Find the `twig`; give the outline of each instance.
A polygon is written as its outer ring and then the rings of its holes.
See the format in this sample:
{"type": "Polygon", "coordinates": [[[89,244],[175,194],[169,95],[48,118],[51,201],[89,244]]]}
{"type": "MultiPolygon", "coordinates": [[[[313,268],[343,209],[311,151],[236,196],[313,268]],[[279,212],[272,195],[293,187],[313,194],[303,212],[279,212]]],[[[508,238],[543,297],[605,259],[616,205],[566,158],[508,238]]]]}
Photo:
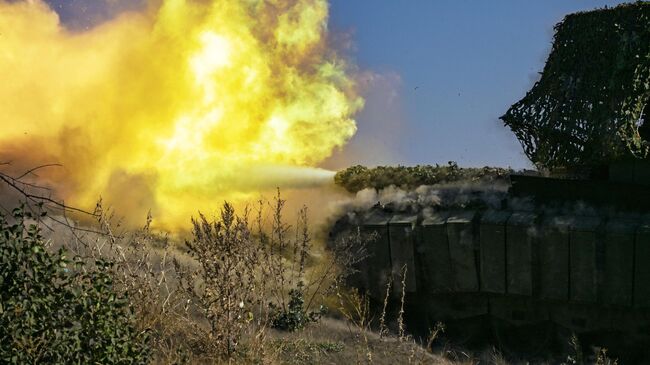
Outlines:
{"type": "Polygon", "coordinates": [[[389,300],[392,283],[392,275],[387,283],[385,296],[384,298],[382,310],[380,318],[379,336],[381,340],[388,332],[385,321],[386,321],[386,317],[388,302],[389,300]]]}
{"type": "Polygon", "coordinates": [[[30,200],[36,203],[40,201],[49,203],[54,205],[60,208],[65,210],[72,211],[85,214],[91,216],[95,216],[95,214],[84,210],[79,208],[71,207],[65,204],[48,197],[33,194],[19,187],[18,184],[27,184],[19,180],[3,173],[0,173],[0,179],[8,185],[30,200]]]}
{"type": "MultiPolygon", "coordinates": [[[[71,233],[76,240],[86,245],[84,241],[78,234],[78,232],[83,232],[101,235],[105,235],[105,233],[97,230],[86,228],[77,227],[70,223],[67,217],[67,212],[74,212],[79,213],[93,217],[97,217],[96,213],[92,213],[85,210],[69,206],[62,201],[58,201],[48,196],[41,194],[35,194],[27,190],[28,188],[44,190],[50,193],[52,189],[21,180],[26,176],[40,169],[57,166],[63,166],[60,164],[45,164],[30,169],[18,177],[14,177],[0,171],[0,182],[4,182],[8,186],[27,199],[28,202],[39,205],[48,204],[47,208],[51,210],[59,210],[63,216],[62,220],[53,215],[49,215],[50,220],[63,226],[69,228],[71,233]]],[[[51,231],[55,229],[49,225],[40,218],[40,214],[36,214],[38,221],[51,231]]],[[[10,165],[10,162],[5,162],[0,165],[10,165]]]]}
{"type": "MultiPolygon", "coordinates": [[[[34,173],[33,172],[43,168],[52,167],[62,167],[63,165],[56,163],[52,164],[46,164],[38,166],[28,170],[20,176],[14,179],[19,180],[30,174],[34,173]]],[[[34,176],[37,176],[35,173],[34,176]]]]}
{"type": "Polygon", "coordinates": [[[402,268],[402,275],[401,282],[402,290],[400,304],[400,308],[398,316],[398,320],[399,342],[403,342],[405,338],[404,315],[405,294],[406,292],[406,282],[407,266],[405,263],[402,268]]]}

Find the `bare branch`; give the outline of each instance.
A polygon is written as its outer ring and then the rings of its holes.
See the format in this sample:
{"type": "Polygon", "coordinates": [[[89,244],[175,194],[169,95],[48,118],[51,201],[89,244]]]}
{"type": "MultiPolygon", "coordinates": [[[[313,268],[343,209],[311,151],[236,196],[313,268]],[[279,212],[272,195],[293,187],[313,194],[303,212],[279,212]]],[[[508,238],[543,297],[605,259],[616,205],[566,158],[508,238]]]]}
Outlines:
{"type": "MultiPolygon", "coordinates": [[[[16,178],[15,179],[15,180],[19,180],[30,174],[33,174],[33,172],[43,168],[52,167],[60,167],[64,166],[61,164],[55,163],[53,164],[46,164],[35,167],[27,171],[20,176],[16,178]]],[[[38,177],[38,175],[35,174],[33,175],[38,177]]]]}
{"type": "Polygon", "coordinates": [[[25,189],[20,187],[19,185],[28,185],[21,181],[6,174],[0,172],[0,179],[6,184],[31,201],[35,203],[42,202],[46,202],[55,206],[61,209],[68,211],[76,212],[84,214],[95,217],[95,214],[82,209],[69,206],[62,202],[57,201],[49,197],[41,195],[33,194],[29,192],[25,189]]]}

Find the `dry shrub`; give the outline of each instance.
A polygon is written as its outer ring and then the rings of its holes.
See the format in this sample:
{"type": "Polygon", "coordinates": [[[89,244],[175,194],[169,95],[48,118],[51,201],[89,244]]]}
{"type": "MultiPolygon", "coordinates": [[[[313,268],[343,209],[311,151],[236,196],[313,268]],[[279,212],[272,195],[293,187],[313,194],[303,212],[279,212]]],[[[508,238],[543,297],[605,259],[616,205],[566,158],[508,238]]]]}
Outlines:
{"type": "Polygon", "coordinates": [[[180,290],[178,274],[172,261],[188,261],[171,244],[167,235],[158,234],[151,231],[152,216],[148,214],[144,227],[136,230],[122,230],[120,222],[115,216],[111,209],[104,208],[100,199],[93,213],[97,219],[98,233],[86,233],[72,232],[72,236],[67,243],[77,255],[84,257],[86,262],[91,263],[99,259],[107,259],[114,263],[110,272],[117,288],[127,295],[132,305],[138,328],[149,333],[154,357],[157,362],[172,363],[180,363],[189,358],[187,354],[192,352],[187,344],[195,342],[196,335],[188,329],[188,317],[185,308],[188,300],[180,290]]]}
{"type": "Polygon", "coordinates": [[[242,335],[254,318],[254,314],[263,300],[263,292],[261,283],[264,279],[257,268],[260,260],[260,247],[256,244],[250,231],[246,215],[237,216],[233,207],[226,202],[221,211],[220,220],[210,221],[202,214],[196,219],[192,219],[193,229],[193,239],[187,243],[189,251],[199,266],[190,271],[175,260],[182,289],[210,326],[207,331],[198,323],[194,323],[194,330],[198,333],[205,332],[210,347],[209,351],[224,355],[229,358],[233,356],[241,342],[242,335]]]}

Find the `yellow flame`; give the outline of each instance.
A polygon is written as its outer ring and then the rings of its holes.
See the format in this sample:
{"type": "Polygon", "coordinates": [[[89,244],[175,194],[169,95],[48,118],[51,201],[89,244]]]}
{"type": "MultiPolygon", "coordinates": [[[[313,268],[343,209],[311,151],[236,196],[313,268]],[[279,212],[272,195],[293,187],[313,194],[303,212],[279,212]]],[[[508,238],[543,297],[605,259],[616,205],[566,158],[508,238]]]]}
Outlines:
{"type": "Polygon", "coordinates": [[[0,158],[22,159],[29,163],[60,162],[66,169],[41,176],[56,186],[69,203],[88,206],[102,193],[127,215],[152,208],[163,226],[174,229],[198,209],[212,209],[224,198],[237,199],[276,185],[310,185],[331,177],[330,173],[311,167],[329,156],[335,148],[343,146],[357,130],[352,115],[363,106],[343,61],[327,45],[327,0],[228,0],[216,1],[164,0],[144,11],[126,14],[83,33],[71,33],[61,25],[56,14],[42,1],[14,2],[0,1],[0,158]]]}

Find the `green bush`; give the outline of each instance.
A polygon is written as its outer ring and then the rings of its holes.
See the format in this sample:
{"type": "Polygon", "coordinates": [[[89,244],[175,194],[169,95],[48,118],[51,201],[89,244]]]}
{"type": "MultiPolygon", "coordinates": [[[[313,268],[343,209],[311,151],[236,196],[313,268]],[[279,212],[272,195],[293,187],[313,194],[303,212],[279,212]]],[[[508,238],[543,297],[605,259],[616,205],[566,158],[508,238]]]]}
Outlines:
{"type": "Polygon", "coordinates": [[[116,292],[110,272],[113,263],[106,261],[96,261],[94,265],[86,265],[79,257],[69,261],[63,248],[53,254],[47,251],[39,226],[25,222],[33,216],[20,207],[13,211],[11,222],[0,214],[0,363],[21,364],[25,363],[118,364],[147,363],[149,356],[146,334],[137,332],[134,326],[134,317],[126,297],[116,292]]]}
{"type": "Polygon", "coordinates": [[[322,315],[324,315],[326,311],[325,307],[321,305],[318,311],[309,311],[305,306],[305,302],[303,294],[302,285],[298,285],[298,289],[290,289],[289,294],[290,299],[286,311],[271,302],[270,307],[272,312],[271,317],[271,327],[281,330],[288,331],[294,331],[301,330],[310,323],[315,323],[319,321],[322,315]]]}

